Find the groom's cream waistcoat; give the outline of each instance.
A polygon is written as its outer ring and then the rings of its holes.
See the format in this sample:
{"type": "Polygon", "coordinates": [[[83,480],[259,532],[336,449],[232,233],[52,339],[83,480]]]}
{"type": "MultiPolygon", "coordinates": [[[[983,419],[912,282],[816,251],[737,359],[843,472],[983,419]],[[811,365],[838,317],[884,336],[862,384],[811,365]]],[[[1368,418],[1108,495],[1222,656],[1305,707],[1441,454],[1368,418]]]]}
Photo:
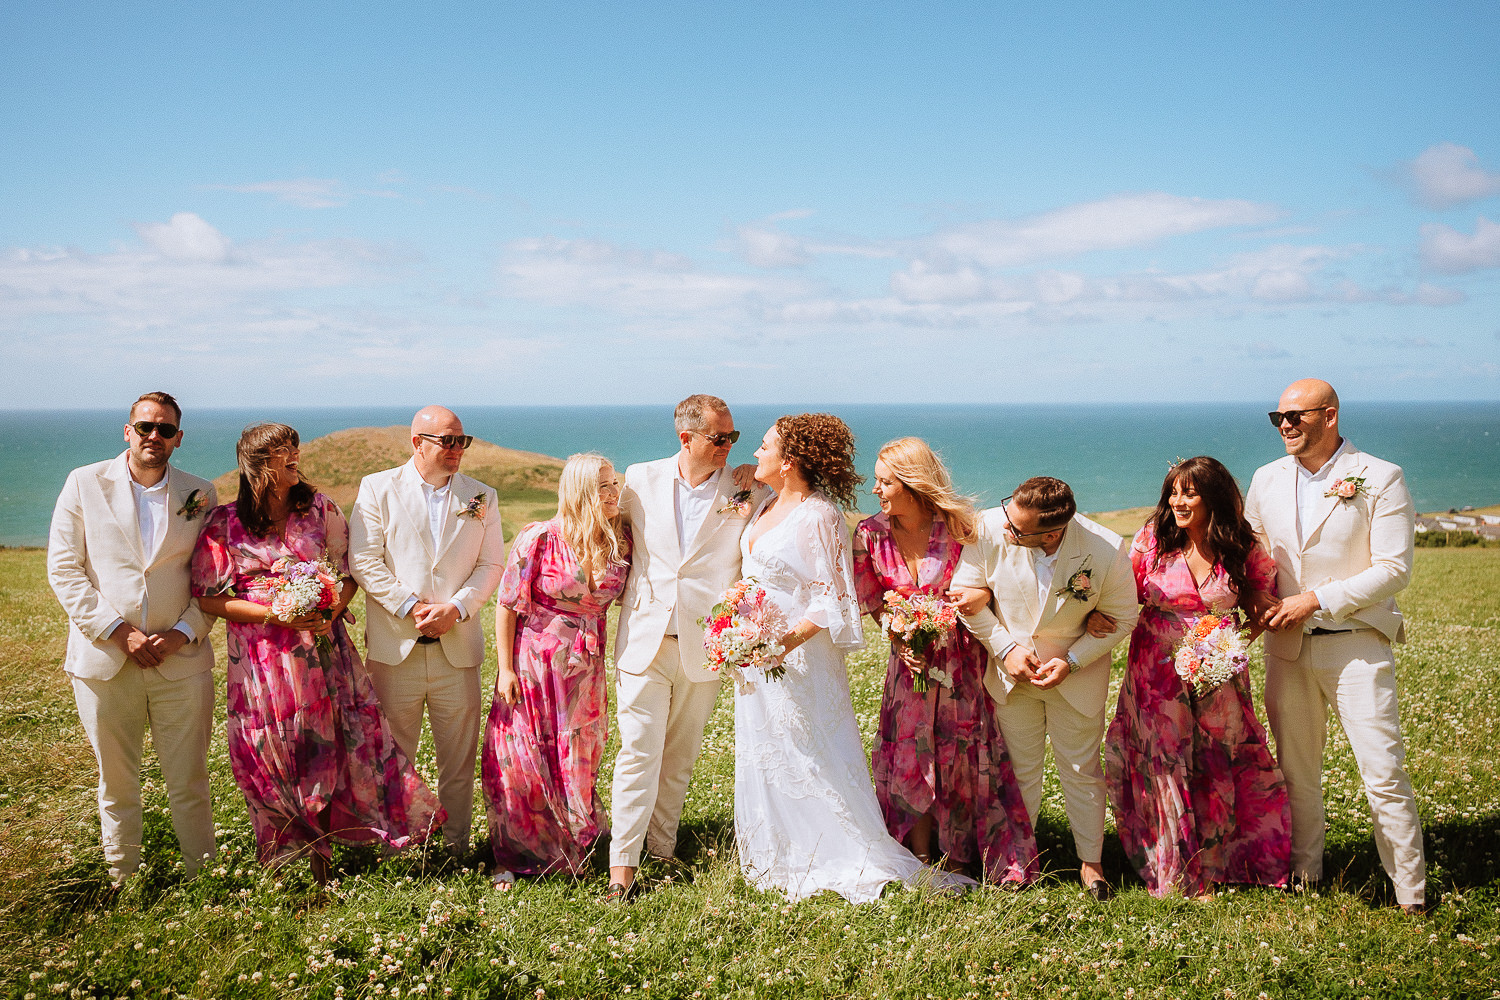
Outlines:
{"type": "MultiPolygon", "coordinates": [[[[1324,600],[1324,608],[1336,621],[1375,628],[1391,642],[1404,642],[1404,621],[1393,596],[1410,583],[1414,537],[1414,507],[1399,467],[1353,448],[1352,444],[1336,459],[1327,484],[1343,478],[1364,478],[1360,494],[1347,500],[1322,496],[1312,523],[1298,527],[1298,476],[1295,457],[1289,455],[1259,468],[1254,476],[1246,500],[1246,517],[1278,565],[1278,596],[1285,597],[1317,589],[1324,600]]],[[[1296,660],[1302,645],[1303,629],[1264,633],[1267,651],[1286,660],[1296,660]]]]}
{"type": "Polygon", "coordinates": [[[626,471],[620,511],[632,530],[635,547],[622,603],[615,648],[617,669],[630,674],[642,674],[656,656],[676,608],[676,629],[682,668],[686,677],[704,682],[718,677],[704,666],[703,629],[698,622],[741,575],[740,539],[748,522],[748,514],[765,494],[763,486],[755,489],[744,514],[726,508],[737,487],[728,468],[716,472],[716,496],[695,537],[678,546],[674,484],[678,472],[677,455],[631,466],[626,471]]]}
{"type": "Polygon", "coordinates": [[[70,622],[64,670],[74,677],[105,681],[115,676],[125,663],[125,655],[109,638],[109,627],[119,618],[148,634],[169,630],[181,621],[197,637],[155,668],[168,680],[180,679],[213,668],[213,651],[207,639],[215,619],[202,613],[191,593],[191,557],[207,514],[218,501],[213,483],[168,466],[167,528],[155,553],[143,551],[126,452],[114,459],[75,469],[69,474],[54,511],[47,550],[48,579],[70,622]],[[182,511],[193,491],[204,504],[191,520],[182,511]]]}
{"type": "Polygon", "coordinates": [[[992,653],[984,684],[998,704],[1004,704],[1017,683],[1005,672],[999,657],[1013,642],[1034,650],[1041,660],[1073,654],[1078,664],[1056,689],[1074,709],[1089,717],[1102,714],[1109,684],[1111,648],[1132,631],[1138,615],[1134,577],[1123,538],[1083,516],[1073,517],[1056,554],[1055,572],[1045,604],[1041,600],[1031,550],[1011,543],[1004,532],[1005,514],[998,507],[980,513],[979,540],[965,547],[952,581],[954,587],[990,588],[994,596],[991,605],[962,620],[992,653]],[[1085,633],[1084,620],[1095,607],[1117,620],[1115,631],[1098,639],[1085,633]],[[1083,569],[1090,573],[1089,598],[1080,601],[1064,591],[1069,580],[1083,569]]]}
{"type": "Polygon", "coordinates": [[[353,577],[367,591],[366,614],[367,657],[383,664],[400,664],[410,655],[419,635],[413,620],[395,616],[412,595],[427,603],[442,603],[457,597],[470,617],[457,623],[440,639],[443,653],[455,668],[478,667],[484,659],[485,643],[480,612],[499,585],[503,572],[504,543],[495,489],[459,472],[450,478],[450,511],[444,519],[439,544],[434,547],[421,476],[410,461],[400,467],[364,477],[350,519],[350,564],[353,577]],[[485,497],[485,517],[457,516],[456,512],[475,496],[485,497]]]}

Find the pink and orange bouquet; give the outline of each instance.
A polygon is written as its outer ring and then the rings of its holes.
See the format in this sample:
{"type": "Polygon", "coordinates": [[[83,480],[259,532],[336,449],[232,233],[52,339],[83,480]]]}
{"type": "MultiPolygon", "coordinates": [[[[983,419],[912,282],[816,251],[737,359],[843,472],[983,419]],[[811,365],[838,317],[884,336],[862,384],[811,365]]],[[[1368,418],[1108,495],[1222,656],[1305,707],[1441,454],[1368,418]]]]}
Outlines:
{"type": "Polygon", "coordinates": [[[779,679],[786,670],[778,659],[786,652],[781,640],[788,630],[785,616],[752,577],[739,581],[722,594],[719,601],[699,623],[705,629],[704,646],[708,655],[707,664],[713,670],[723,670],[739,682],[744,669],[760,669],[768,678],[779,679]]]}
{"type": "Polygon", "coordinates": [[[1201,697],[1247,670],[1249,658],[1249,630],[1242,629],[1236,614],[1210,611],[1193,621],[1174,651],[1174,667],[1179,676],[1201,697]]]}
{"type": "MultiPolygon", "coordinates": [[[[957,626],[957,608],[939,595],[919,591],[906,598],[894,591],[887,591],[883,597],[884,609],[881,624],[890,636],[901,639],[916,657],[923,658],[932,645],[953,634],[957,626]]],[[[945,687],[952,688],[951,676],[924,663],[922,671],[913,674],[913,689],[918,693],[926,693],[931,681],[936,680],[945,687]]]]}
{"type": "MultiPolygon", "coordinates": [[[[271,570],[281,578],[273,592],[270,605],[272,613],[283,621],[290,621],[318,612],[326,620],[332,620],[341,574],[324,558],[300,562],[284,557],[272,564],[271,570]]],[[[317,636],[317,646],[320,653],[326,655],[332,651],[326,636],[317,636]]]]}

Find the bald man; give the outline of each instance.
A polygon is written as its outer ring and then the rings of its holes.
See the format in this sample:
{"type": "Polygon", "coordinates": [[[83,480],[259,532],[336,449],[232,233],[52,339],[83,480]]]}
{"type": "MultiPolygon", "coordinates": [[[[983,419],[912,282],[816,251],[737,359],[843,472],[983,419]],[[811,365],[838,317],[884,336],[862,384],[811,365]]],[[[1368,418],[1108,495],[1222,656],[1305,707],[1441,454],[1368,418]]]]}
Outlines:
{"type": "Polygon", "coordinates": [[[1404,624],[1394,598],[1410,581],[1413,557],[1414,509],[1400,467],[1361,452],[1339,433],[1339,398],[1328,382],[1305,378],[1288,387],[1270,416],[1288,455],[1257,470],[1247,495],[1245,515],[1277,563],[1280,602],[1265,637],[1267,711],[1290,799],[1292,877],[1299,884],[1321,880],[1325,831],[1321,779],[1329,708],[1349,738],[1371,810],[1377,849],[1402,910],[1415,914],[1425,909],[1425,864],[1421,827],[1412,786],[1405,765],[1391,643],[1404,641],[1404,624]]]}
{"type": "Polygon", "coordinates": [[[417,412],[411,426],[412,459],[402,466],[363,478],[350,520],[350,565],[354,577],[367,593],[366,616],[367,667],[396,741],[415,763],[425,710],[432,730],[438,770],[437,793],[449,817],[442,832],[449,852],[467,853],[471,826],[476,752],[482,719],[479,668],[485,656],[485,637],[478,614],[497,588],[503,571],[504,545],[495,489],[458,472],[466,449],[473,443],[456,414],[441,406],[428,406],[417,412]]]}

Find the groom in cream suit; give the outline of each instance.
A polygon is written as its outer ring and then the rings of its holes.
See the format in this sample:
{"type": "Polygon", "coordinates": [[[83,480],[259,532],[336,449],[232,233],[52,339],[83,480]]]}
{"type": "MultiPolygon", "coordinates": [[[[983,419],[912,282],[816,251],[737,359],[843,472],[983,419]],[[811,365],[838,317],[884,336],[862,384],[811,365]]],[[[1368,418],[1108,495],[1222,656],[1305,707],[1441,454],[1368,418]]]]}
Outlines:
{"type": "Polygon", "coordinates": [[[1425,860],[1419,816],[1405,761],[1391,643],[1404,641],[1404,623],[1393,596],[1409,584],[1413,560],[1414,510],[1400,467],[1359,451],[1339,433],[1339,399],[1329,383],[1305,378],[1286,388],[1272,417],[1288,455],[1257,470],[1245,501],[1247,518],[1277,563],[1280,603],[1265,634],[1267,712],[1290,797],[1292,872],[1295,883],[1321,879],[1325,831],[1321,781],[1328,709],[1341,723],[1357,762],[1372,815],[1377,849],[1403,911],[1419,914],[1425,907],[1425,860]]]}
{"type": "Polygon", "coordinates": [[[407,757],[415,762],[426,708],[432,730],[439,776],[438,795],[448,817],[443,829],[446,848],[455,855],[467,851],[471,827],[475,760],[482,719],[479,671],[486,649],[479,613],[498,587],[503,571],[504,544],[495,489],[458,472],[465,451],[472,443],[457,416],[445,407],[429,406],[415,414],[411,427],[412,458],[405,465],[363,478],[350,520],[350,568],[355,579],[366,592],[367,667],[393,735],[407,757]]]}
{"type": "Polygon", "coordinates": [[[1041,804],[1046,741],[1050,737],[1085,887],[1101,902],[1112,894],[1101,865],[1106,795],[1100,758],[1112,648],[1133,629],[1138,614],[1135,581],[1122,537],[1077,514],[1073,494],[1065,482],[1037,476],[1022,483],[1007,501],[981,515],[978,541],[966,547],[952,582],[953,589],[988,588],[993,600],[962,617],[965,624],[992,654],[985,677],[1029,816],[1035,825],[1041,804]],[[1095,608],[1114,621],[1113,631],[1101,638],[1086,633],[1086,619],[1095,608]]]}
{"type": "Polygon", "coordinates": [[[682,447],[674,456],[628,467],[620,510],[632,531],[635,545],[616,636],[617,714],[621,743],[613,774],[609,901],[626,901],[644,850],[657,857],[672,858],[688,784],[720,686],[719,675],[706,667],[699,621],[741,575],[740,538],[765,488],[739,492],[725,462],[738,435],[726,402],[711,395],[693,395],[678,404],[673,421],[682,447]]]}
{"type": "Polygon", "coordinates": [[[118,883],[139,869],[143,826],[140,772],[144,736],[148,723],[168,792],[172,821],[188,874],[192,875],[215,849],[207,759],[214,709],[213,652],[207,637],[214,621],[202,613],[190,590],[191,557],[206,515],[218,502],[212,483],[169,466],[169,458],[182,439],[180,407],[168,393],[152,392],[138,398],[123,431],[128,450],[115,459],[76,469],[68,476],[52,517],[47,554],[48,580],[70,621],[64,669],[71,679],[79,713],[99,766],[98,803],[103,851],[113,880],[118,883]]]}

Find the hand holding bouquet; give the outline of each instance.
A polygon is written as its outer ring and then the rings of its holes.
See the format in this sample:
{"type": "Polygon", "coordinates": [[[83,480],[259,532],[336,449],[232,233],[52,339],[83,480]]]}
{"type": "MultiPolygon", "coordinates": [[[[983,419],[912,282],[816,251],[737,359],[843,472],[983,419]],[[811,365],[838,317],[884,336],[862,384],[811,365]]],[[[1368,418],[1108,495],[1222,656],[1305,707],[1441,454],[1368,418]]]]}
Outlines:
{"type": "MultiPolygon", "coordinates": [[[[281,578],[272,595],[270,610],[282,623],[290,623],[317,614],[325,621],[332,621],[341,574],[324,558],[300,562],[284,557],[275,562],[270,569],[281,578]]],[[[315,638],[320,654],[325,656],[332,651],[327,635],[320,634],[315,638]]]]}
{"type": "Polygon", "coordinates": [[[1249,631],[1241,628],[1238,618],[1233,612],[1218,613],[1211,610],[1192,623],[1175,649],[1174,666],[1179,676],[1201,697],[1246,670],[1248,666],[1249,631]]]}
{"type": "MultiPolygon", "coordinates": [[[[923,659],[933,644],[953,634],[957,626],[957,608],[939,595],[919,591],[906,598],[894,591],[887,591],[884,596],[884,610],[880,623],[891,637],[902,642],[916,658],[923,659]]],[[[913,690],[925,694],[932,680],[936,680],[945,687],[952,688],[952,678],[944,672],[925,663],[913,675],[913,690]]]]}
{"type": "Polygon", "coordinates": [[[752,577],[738,581],[725,592],[706,618],[699,619],[699,624],[705,629],[704,646],[708,655],[707,666],[715,671],[722,669],[739,681],[743,670],[756,667],[773,679],[779,679],[786,671],[779,659],[786,651],[780,639],[788,632],[785,616],[752,577]]]}

